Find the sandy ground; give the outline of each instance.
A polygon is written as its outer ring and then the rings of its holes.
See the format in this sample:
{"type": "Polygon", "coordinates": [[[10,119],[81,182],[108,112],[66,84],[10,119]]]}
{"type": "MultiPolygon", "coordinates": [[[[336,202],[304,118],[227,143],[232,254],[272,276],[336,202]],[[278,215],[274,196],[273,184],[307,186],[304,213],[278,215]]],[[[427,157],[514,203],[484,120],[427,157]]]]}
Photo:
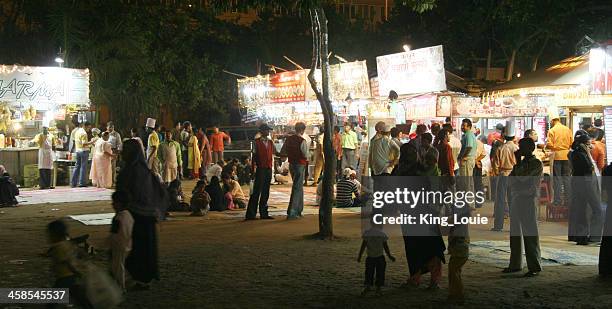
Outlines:
{"type": "MultiPolygon", "coordinates": [[[[177,212],[172,219],[160,225],[160,261],[161,281],[155,283],[149,291],[129,292],[121,308],[313,308],[429,308],[450,307],[445,301],[447,294],[446,265],[443,271],[443,280],[440,291],[428,291],[425,287],[408,289],[399,287],[407,278],[407,267],[401,238],[395,237],[390,238],[391,251],[399,259],[394,263],[388,261],[386,287],[383,297],[359,297],[365,265],[355,262],[360,243],[359,214],[335,214],[334,229],[338,239],[331,241],[312,240],[307,237],[318,230],[317,216],[310,215],[298,220],[261,220],[245,222],[216,213],[204,218],[193,218],[177,212]]],[[[463,269],[467,296],[466,307],[496,308],[535,307],[557,308],[561,307],[612,308],[612,283],[597,279],[597,266],[548,266],[539,277],[524,279],[520,274],[502,275],[500,267],[469,261],[463,269]]],[[[44,227],[49,221],[69,215],[112,212],[109,202],[35,205],[0,209],[0,287],[49,287],[52,281],[49,274],[49,261],[40,254],[46,250],[44,227]]],[[[102,267],[106,267],[105,249],[109,226],[86,226],[68,219],[72,236],[88,233],[97,253],[91,260],[102,267]]],[[[560,236],[542,238],[542,245],[597,255],[598,247],[578,247],[567,242],[560,236]]],[[[472,230],[473,239],[506,239],[508,234],[491,232],[484,226],[472,230]]],[[[563,231],[565,225],[558,223],[543,223],[542,229],[563,231]]],[[[191,184],[185,184],[187,193],[191,184]]],[[[12,304],[11,308],[24,308],[12,304]]]]}

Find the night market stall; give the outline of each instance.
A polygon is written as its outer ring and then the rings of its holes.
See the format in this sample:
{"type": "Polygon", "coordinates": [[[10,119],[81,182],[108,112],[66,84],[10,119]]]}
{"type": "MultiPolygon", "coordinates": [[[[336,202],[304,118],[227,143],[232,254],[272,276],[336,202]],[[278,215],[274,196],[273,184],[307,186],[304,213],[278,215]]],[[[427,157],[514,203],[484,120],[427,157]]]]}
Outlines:
{"type": "Polygon", "coordinates": [[[65,123],[73,116],[83,118],[90,105],[89,96],[89,71],[56,67],[35,67],[15,65],[0,65],[0,161],[18,184],[28,187],[35,186],[38,181],[38,146],[33,139],[46,127],[52,137],[54,149],[53,155],[54,167],[54,185],[57,177],[57,165],[72,160],[66,151],[60,151],[68,141],[65,123]]]}
{"type": "MultiPolygon", "coordinates": [[[[274,128],[277,150],[282,147],[283,136],[292,131],[295,123],[300,121],[306,123],[307,127],[306,133],[312,139],[311,150],[315,149],[315,139],[319,137],[319,127],[323,122],[323,116],[321,108],[307,78],[309,70],[297,70],[237,79],[239,103],[243,111],[242,121],[245,125],[261,123],[265,122],[274,128]]],[[[365,61],[335,63],[329,67],[330,81],[330,89],[335,118],[335,126],[341,126],[345,123],[354,124],[357,131],[366,125],[368,107],[372,101],[366,63],[365,61]]],[[[319,88],[321,84],[321,70],[315,70],[315,77],[319,88]]],[[[311,157],[309,162],[314,163],[311,157]]]]}

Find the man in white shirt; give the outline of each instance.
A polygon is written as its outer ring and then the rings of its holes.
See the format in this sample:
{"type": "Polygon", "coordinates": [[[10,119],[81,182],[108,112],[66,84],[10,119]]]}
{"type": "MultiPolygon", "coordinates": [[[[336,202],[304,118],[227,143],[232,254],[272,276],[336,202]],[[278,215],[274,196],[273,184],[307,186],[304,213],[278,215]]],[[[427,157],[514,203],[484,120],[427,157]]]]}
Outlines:
{"type": "MultiPolygon", "coordinates": [[[[115,130],[113,122],[107,122],[107,130],[109,133],[109,142],[111,145],[112,151],[114,155],[119,154],[122,150],[122,140],[120,134],[115,130]]],[[[111,161],[112,171],[112,179],[114,185],[116,177],[117,161],[117,156],[113,156],[111,161]]]]}

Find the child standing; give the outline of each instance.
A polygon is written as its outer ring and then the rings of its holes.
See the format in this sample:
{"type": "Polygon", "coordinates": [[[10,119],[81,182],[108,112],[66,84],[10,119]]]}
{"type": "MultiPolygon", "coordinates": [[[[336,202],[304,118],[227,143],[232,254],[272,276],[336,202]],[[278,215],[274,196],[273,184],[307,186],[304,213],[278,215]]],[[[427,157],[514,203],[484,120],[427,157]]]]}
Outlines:
{"type": "MultiPolygon", "coordinates": [[[[71,298],[75,300],[77,304],[84,308],[92,308],[87,300],[84,287],[78,283],[82,273],[76,267],[77,258],[75,248],[73,244],[70,240],[67,227],[64,222],[59,219],[48,224],[47,228],[48,238],[51,245],[48,254],[52,260],[52,271],[56,279],[53,288],[65,288],[69,289],[69,294],[71,298]]],[[[48,307],[52,308],[56,307],[56,304],[49,304],[48,307]]]]}
{"type": "Polygon", "coordinates": [[[134,222],[134,220],[127,208],[129,202],[129,198],[127,193],[123,191],[115,191],[112,196],[112,205],[116,213],[112,221],[110,240],[111,246],[111,257],[112,273],[120,288],[125,292],[125,260],[132,248],[132,233],[134,222]]]}
{"type": "Polygon", "coordinates": [[[362,242],[357,261],[360,262],[364,251],[367,249],[366,267],[365,274],[365,287],[361,295],[366,295],[371,289],[374,284],[376,287],[376,294],[380,296],[382,293],[380,288],[384,285],[386,262],[384,255],[385,252],[390,260],[394,262],[395,258],[391,254],[387,243],[388,237],[384,232],[381,225],[374,225],[364,233],[362,242]],[[376,274],[376,280],[374,283],[374,277],[376,274]]]}

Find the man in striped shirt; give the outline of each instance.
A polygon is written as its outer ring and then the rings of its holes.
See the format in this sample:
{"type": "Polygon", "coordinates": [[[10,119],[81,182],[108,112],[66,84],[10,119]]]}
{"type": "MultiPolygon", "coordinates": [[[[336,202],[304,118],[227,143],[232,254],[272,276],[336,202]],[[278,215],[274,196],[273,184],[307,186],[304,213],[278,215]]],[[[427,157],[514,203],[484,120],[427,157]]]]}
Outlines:
{"type": "Polygon", "coordinates": [[[343,178],[337,182],[336,189],[336,207],[340,208],[345,207],[357,207],[359,203],[359,194],[358,187],[356,182],[350,179],[350,176],[354,171],[349,168],[345,168],[343,171],[343,178]],[[353,193],[356,196],[353,199],[353,193]]]}

